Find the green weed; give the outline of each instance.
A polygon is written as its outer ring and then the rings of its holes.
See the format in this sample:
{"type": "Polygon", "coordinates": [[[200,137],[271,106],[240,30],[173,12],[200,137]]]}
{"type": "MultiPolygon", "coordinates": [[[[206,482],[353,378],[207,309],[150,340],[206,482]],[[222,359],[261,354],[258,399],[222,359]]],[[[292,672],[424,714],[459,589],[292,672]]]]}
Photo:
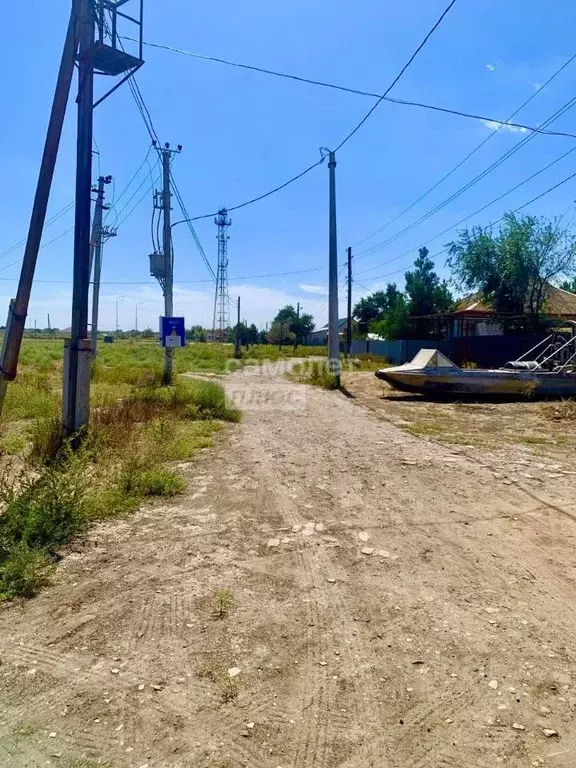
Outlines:
{"type": "Polygon", "coordinates": [[[229,589],[216,589],[213,594],[212,599],[212,610],[214,618],[221,620],[227,618],[233,607],[233,596],[229,589]]]}

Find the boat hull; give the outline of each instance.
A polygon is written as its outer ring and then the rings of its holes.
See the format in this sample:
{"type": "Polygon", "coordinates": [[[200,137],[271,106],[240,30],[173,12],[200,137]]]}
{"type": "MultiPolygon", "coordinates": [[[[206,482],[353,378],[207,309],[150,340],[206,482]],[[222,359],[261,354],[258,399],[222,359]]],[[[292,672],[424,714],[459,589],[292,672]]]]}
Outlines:
{"type": "Polygon", "coordinates": [[[576,397],[576,373],[565,373],[492,370],[433,369],[407,370],[400,367],[377,371],[376,376],[398,390],[410,393],[465,396],[518,397],[576,397]]]}

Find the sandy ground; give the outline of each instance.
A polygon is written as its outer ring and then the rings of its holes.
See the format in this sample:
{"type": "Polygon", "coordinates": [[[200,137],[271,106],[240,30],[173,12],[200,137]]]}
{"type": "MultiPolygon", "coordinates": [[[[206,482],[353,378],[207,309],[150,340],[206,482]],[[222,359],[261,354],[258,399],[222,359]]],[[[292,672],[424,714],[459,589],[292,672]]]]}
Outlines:
{"type": "Polygon", "coordinates": [[[30,602],[5,607],[0,614],[0,765],[15,768],[42,766],[140,768],[236,768],[458,768],[538,765],[573,768],[576,764],[575,692],[576,502],[568,484],[539,485],[536,498],[528,477],[505,482],[475,449],[427,442],[405,432],[356,400],[291,383],[274,368],[235,374],[226,381],[230,394],[246,412],[243,424],[226,428],[215,447],[181,469],[189,480],[189,491],[170,506],[151,505],[127,521],[99,527],[65,554],[55,585],[30,602]],[[225,616],[215,618],[212,597],[224,589],[225,616]]]}

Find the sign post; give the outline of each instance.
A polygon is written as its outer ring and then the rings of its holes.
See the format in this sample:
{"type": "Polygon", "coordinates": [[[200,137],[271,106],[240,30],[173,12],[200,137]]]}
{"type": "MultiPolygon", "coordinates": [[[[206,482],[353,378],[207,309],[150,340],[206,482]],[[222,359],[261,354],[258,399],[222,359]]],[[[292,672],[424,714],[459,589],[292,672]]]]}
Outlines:
{"type": "Polygon", "coordinates": [[[186,346],[185,329],[185,317],[166,317],[162,316],[160,319],[160,340],[162,348],[174,348],[186,346]]]}

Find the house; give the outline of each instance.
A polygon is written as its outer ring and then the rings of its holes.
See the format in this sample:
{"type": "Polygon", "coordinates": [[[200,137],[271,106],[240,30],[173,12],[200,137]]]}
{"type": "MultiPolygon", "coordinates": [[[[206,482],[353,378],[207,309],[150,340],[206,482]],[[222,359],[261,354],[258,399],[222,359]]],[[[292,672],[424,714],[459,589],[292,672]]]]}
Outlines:
{"type": "MultiPolygon", "coordinates": [[[[503,324],[488,301],[479,294],[476,294],[459,300],[453,312],[445,316],[449,326],[449,337],[492,336],[500,336],[504,334],[503,324]]],[[[544,317],[554,320],[569,320],[576,321],[576,294],[549,284],[545,290],[544,317]]]]}
{"type": "MultiPolygon", "coordinates": [[[[306,336],[306,345],[328,345],[328,338],[329,326],[327,323],[323,328],[313,331],[306,336]]],[[[343,338],[346,334],[348,323],[347,318],[338,319],[338,325],[339,337],[343,338]]]]}

